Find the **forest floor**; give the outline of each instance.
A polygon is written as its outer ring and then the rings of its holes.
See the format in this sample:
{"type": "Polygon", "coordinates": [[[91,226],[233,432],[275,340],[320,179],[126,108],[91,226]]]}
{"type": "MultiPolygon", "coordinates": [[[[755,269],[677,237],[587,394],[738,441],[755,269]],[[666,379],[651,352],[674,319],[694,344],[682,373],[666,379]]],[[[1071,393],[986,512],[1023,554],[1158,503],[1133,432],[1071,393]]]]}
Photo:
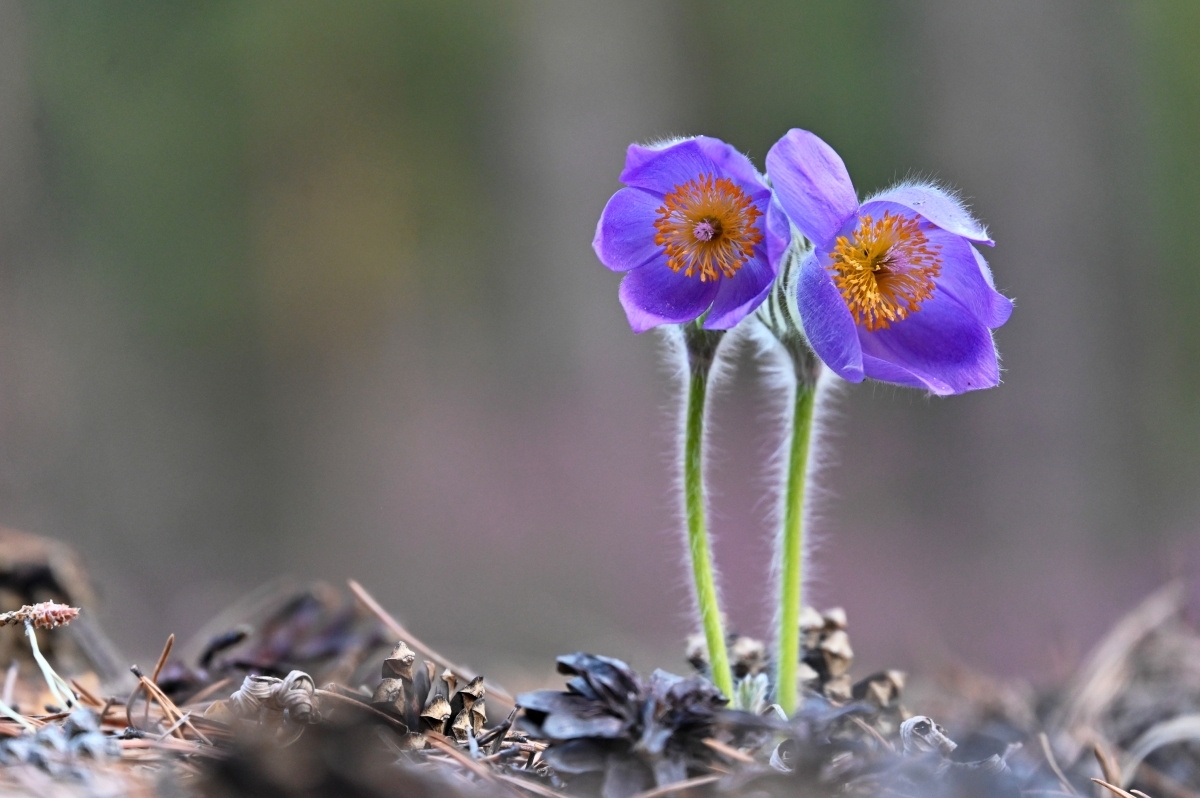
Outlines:
{"type": "Polygon", "coordinates": [[[637,674],[618,659],[579,652],[557,658],[563,687],[515,696],[428,648],[353,580],[344,589],[321,583],[290,591],[266,591],[214,619],[193,645],[176,648],[172,636],[154,667],[128,669],[87,613],[94,598],[76,557],[60,543],[0,528],[0,609],[17,610],[0,616],[0,662],[10,662],[0,700],[0,794],[38,796],[232,796],[301,797],[467,796],[648,798],[722,796],[866,796],[885,798],[1102,796],[1200,798],[1200,634],[1186,617],[1183,585],[1167,584],[1118,621],[1068,680],[1045,691],[960,668],[912,677],[895,671],[855,675],[847,620],[840,610],[804,613],[803,698],[790,719],[770,703],[770,661],[763,643],[747,638],[730,639],[738,683],[733,707],[704,677],[703,646],[692,646],[692,674],[637,674]],[[77,619],[59,605],[82,608],[77,619]]]}

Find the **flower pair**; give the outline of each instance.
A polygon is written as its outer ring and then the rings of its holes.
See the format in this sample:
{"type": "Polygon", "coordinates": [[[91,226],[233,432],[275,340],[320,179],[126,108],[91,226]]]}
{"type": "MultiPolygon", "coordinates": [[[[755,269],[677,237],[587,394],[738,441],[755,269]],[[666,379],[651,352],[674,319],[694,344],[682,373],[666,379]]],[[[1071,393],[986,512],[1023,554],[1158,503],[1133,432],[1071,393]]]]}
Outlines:
{"type": "Polygon", "coordinates": [[[796,299],[804,334],[821,361],[842,377],[856,383],[867,377],[950,395],[998,384],[999,370],[991,330],[1007,322],[1012,304],[995,290],[989,268],[974,244],[994,243],[954,195],[928,183],[904,183],[859,203],[843,161],[827,144],[810,132],[792,129],[767,155],[769,184],[746,157],[720,140],[700,136],[653,146],[630,145],[621,179],[626,185],[611,198],[601,216],[593,246],[604,266],[625,273],[619,296],[635,333],[663,324],[701,320],[706,329],[729,329],[755,310],[769,294],[796,232],[813,244],[801,261],[796,299]]]}

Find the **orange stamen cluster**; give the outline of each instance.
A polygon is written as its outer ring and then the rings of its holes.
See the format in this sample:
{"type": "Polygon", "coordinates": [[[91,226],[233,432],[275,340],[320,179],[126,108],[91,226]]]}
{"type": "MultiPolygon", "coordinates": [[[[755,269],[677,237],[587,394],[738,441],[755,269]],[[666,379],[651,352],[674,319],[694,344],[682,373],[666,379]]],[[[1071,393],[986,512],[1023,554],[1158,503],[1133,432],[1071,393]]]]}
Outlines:
{"type": "Polygon", "coordinates": [[[918,311],[922,303],[933,295],[935,287],[934,279],[940,274],[941,266],[936,249],[921,230],[918,219],[887,212],[877,222],[868,215],[863,215],[851,238],[837,237],[831,266],[832,278],[857,322],[869,331],[884,329],[918,311]]]}
{"type": "Polygon", "coordinates": [[[732,277],[752,255],[754,246],[762,241],[763,235],[755,223],[762,214],[747,194],[730,179],[702,175],[677,187],[664,197],[664,203],[657,211],[655,244],[665,247],[668,267],[689,277],[699,274],[701,282],[717,280],[719,276],[732,277]]]}

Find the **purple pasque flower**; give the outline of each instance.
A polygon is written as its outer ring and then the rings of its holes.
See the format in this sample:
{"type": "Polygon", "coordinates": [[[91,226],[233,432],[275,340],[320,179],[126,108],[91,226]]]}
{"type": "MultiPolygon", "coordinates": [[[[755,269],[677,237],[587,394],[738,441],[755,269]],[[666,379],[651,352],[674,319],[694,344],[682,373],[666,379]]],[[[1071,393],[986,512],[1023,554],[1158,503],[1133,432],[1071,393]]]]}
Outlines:
{"type": "Polygon", "coordinates": [[[703,316],[705,329],[731,329],[766,298],[790,239],[789,223],[764,179],[747,157],[719,139],[700,136],[647,146],[630,144],[620,180],[627,185],[611,197],[600,217],[592,247],[603,264],[611,270],[625,273],[618,293],[632,329],[639,333],[661,324],[689,322],[703,316]]]}
{"type": "Polygon", "coordinates": [[[1007,322],[1013,302],[996,291],[988,265],[974,245],[994,243],[956,196],[930,183],[908,182],[882,192],[860,204],[842,159],[826,143],[810,132],[794,128],[772,147],[767,157],[768,172],[780,203],[793,224],[814,246],[800,265],[797,298],[803,330],[815,352],[837,375],[856,383],[867,377],[927,390],[940,396],[997,386],[1000,372],[991,330],[1007,322]]]}

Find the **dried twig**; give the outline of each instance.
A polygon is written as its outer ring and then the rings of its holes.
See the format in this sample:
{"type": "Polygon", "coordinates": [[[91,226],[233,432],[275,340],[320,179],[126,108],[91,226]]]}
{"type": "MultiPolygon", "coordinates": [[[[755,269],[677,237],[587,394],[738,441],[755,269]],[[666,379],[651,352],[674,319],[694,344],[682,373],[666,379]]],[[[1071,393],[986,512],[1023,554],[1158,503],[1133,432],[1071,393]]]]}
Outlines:
{"type": "Polygon", "coordinates": [[[496,778],[502,781],[536,795],[543,796],[543,798],[564,798],[565,794],[547,787],[536,782],[517,776],[500,772],[495,774],[496,778]]]}
{"type": "Polygon", "coordinates": [[[84,703],[97,708],[105,706],[105,701],[101,700],[86,689],[75,679],[71,679],[70,683],[76,694],[82,699],[84,703]]]}
{"type": "Polygon", "coordinates": [[[1096,740],[1093,745],[1093,751],[1096,759],[1101,769],[1103,777],[1106,781],[1114,784],[1123,785],[1121,770],[1116,760],[1100,740],[1096,740]]]}
{"type": "Polygon", "coordinates": [[[1077,795],[1077,793],[1066,777],[1059,765],[1052,749],[1048,736],[1044,733],[1039,733],[1038,738],[1045,758],[1052,771],[1063,787],[1065,791],[1072,795],[1077,795]]]}
{"type": "Polygon", "coordinates": [[[212,745],[211,741],[193,725],[187,715],[155,683],[145,676],[136,665],[129,670],[138,678],[138,682],[126,703],[126,717],[130,728],[139,728],[133,721],[133,709],[140,693],[145,692],[147,704],[145,716],[148,720],[149,705],[152,701],[160,706],[167,721],[173,724],[172,731],[178,738],[185,739],[182,728],[187,727],[201,740],[208,745],[212,745]],[[182,719],[182,726],[177,723],[182,719]]]}
{"type": "Polygon", "coordinates": [[[730,759],[747,764],[753,764],[755,761],[752,756],[714,738],[706,738],[701,741],[704,745],[730,759]]]}
{"type": "Polygon", "coordinates": [[[205,701],[229,686],[234,682],[233,677],[225,677],[214,683],[209,685],[198,692],[187,700],[188,705],[199,703],[205,701]]]}
{"type": "Polygon", "coordinates": [[[1121,798],[1137,798],[1133,794],[1102,779],[1096,778],[1092,778],[1091,781],[1096,784],[1108,790],[1121,798]]]}
{"type": "Polygon", "coordinates": [[[1048,721],[1047,728],[1066,733],[1077,748],[1070,753],[1070,761],[1076,759],[1088,729],[1095,727],[1102,712],[1125,686],[1130,678],[1129,657],[1134,648],[1152,631],[1180,612],[1186,594],[1181,582],[1172,582],[1154,593],[1121,619],[1090,654],[1078,677],[1060,707],[1048,721]]]}
{"type": "Polygon", "coordinates": [[[856,716],[851,716],[850,720],[871,737],[880,745],[882,749],[891,752],[895,751],[894,745],[888,740],[875,728],[856,716]]]}
{"type": "MultiPolygon", "coordinates": [[[[1163,796],[1167,798],[1200,798],[1194,791],[1162,772],[1142,761],[1138,770],[1138,780],[1154,790],[1157,796],[1163,796]]],[[[1139,790],[1131,790],[1136,795],[1139,790]]]]}
{"type": "Polygon", "coordinates": [[[331,690],[318,688],[313,694],[323,700],[330,699],[343,704],[351,706],[367,715],[388,725],[401,734],[408,733],[409,729],[401,720],[379,710],[364,702],[331,690]]]}
{"type": "Polygon", "coordinates": [[[717,775],[707,775],[687,779],[635,794],[632,798],[662,798],[675,792],[714,783],[720,780],[721,776],[717,775]]]}
{"type": "Polygon", "coordinates": [[[158,660],[150,678],[153,682],[157,683],[159,677],[175,642],[175,636],[172,632],[168,637],[158,660]]]}
{"type": "MultiPolygon", "coordinates": [[[[470,670],[453,664],[415,637],[396,619],[389,613],[356,581],[352,579],[347,582],[357,599],[379,619],[399,639],[405,642],[427,659],[435,662],[449,670],[466,683],[479,676],[470,670]]],[[[489,697],[510,710],[517,704],[511,694],[489,680],[484,679],[485,688],[489,697]]]]}
{"type": "Polygon", "coordinates": [[[1145,758],[1155,750],[1163,746],[1183,742],[1194,742],[1200,738],[1200,714],[1193,713],[1175,717],[1154,725],[1141,734],[1133,743],[1121,761],[1120,772],[1124,776],[1124,780],[1115,782],[1126,786],[1131,782],[1135,773],[1145,758]]]}
{"type": "Polygon", "coordinates": [[[512,790],[505,785],[499,783],[491,769],[487,766],[478,762],[462,752],[458,747],[447,738],[435,732],[429,731],[425,733],[426,739],[431,745],[448,755],[461,765],[470,770],[485,781],[503,788],[506,793],[512,794],[512,790]]]}

